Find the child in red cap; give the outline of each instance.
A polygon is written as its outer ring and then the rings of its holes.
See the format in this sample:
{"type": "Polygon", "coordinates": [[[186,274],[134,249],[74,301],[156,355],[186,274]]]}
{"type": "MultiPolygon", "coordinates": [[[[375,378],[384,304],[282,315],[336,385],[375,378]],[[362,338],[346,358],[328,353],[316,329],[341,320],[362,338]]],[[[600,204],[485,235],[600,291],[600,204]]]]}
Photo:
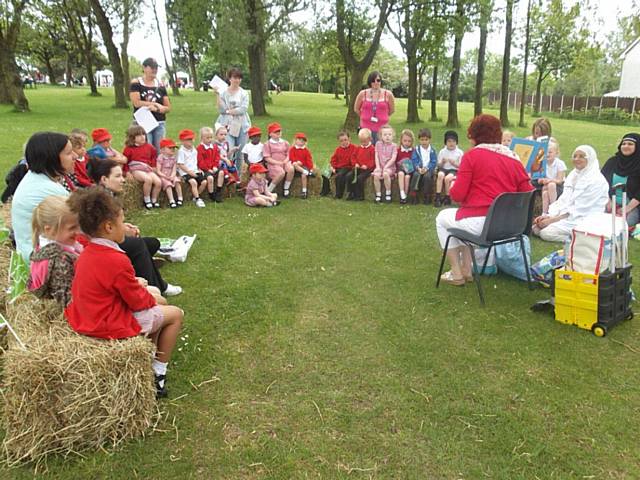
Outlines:
{"type": "Polygon", "coordinates": [[[249,127],[248,134],[249,142],[245,144],[242,151],[244,163],[250,166],[257,163],[263,163],[263,151],[264,145],[261,141],[261,135],[262,133],[260,128],[256,126],[249,127]]]}
{"type": "Polygon", "coordinates": [[[251,177],[246,189],[245,198],[245,204],[252,207],[269,207],[278,205],[277,194],[269,191],[267,187],[267,182],[266,177],[267,169],[260,163],[256,163],[250,166],[249,170],[251,177]]]}
{"type": "Polygon", "coordinates": [[[157,159],[156,174],[160,177],[162,184],[162,190],[164,190],[168,200],[171,209],[183,206],[183,198],[180,178],[177,174],[176,151],[178,147],[172,139],[165,138],[160,141],[160,154],[157,159]],[[177,200],[174,200],[173,188],[175,189],[177,200]]]}
{"type": "Polygon", "coordinates": [[[182,177],[182,180],[190,186],[192,193],[192,199],[196,206],[202,208],[206,206],[204,202],[199,196],[203,192],[207,185],[207,181],[202,172],[198,166],[198,153],[194,145],[195,134],[192,130],[184,129],[179,132],[179,138],[182,143],[177,155],[177,166],[179,173],[182,177]]]}
{"type": "Polygon", "coordinates": [[[311,153],[307,147],[307,139],[305,133],[299,132],[294,135],[294,144],[289,151],[289,158],[295,171],[295,176],[300,175],[301,177],[302,191],[301,198],[306,199],[308,195],[307,190],[307,180],[309,176],[314,176],[314,165],[311,153]]]}
{"type": "Polygon", "coordinates": [[[268,131],[269,139],[265,144],[263,150],[263,155],[267,165],[269,177],[271,181],[268,187],[269,191],[273,192],[279,183],[284,179],[284,198],[289,198],[290,194],[289,190],[294,174],[294,169],[289,159],[289,143],[281,138],[282,133],[280,124],[275,122],[268,125],[268,131]]]}
{"type": "Polygon", "coordinates": [[[135,180],[141,183],[143,187],[143,201],[146,209],[161,208],[158,199],[162,185],[161,178],[155,173],[156,165],[156,149],[148,142],[145,129],[138,125],[131,125],[127,132],[127,138],[124,153],[128,161],[128,168],[135,180]]]}
{"type": "Polygon", "coordinates": [[[89,151],[96,149],[101,150],[105,155],[98,155],[111,159],[124,166],[127,164],[127,159],[123,154],[112,148],[111,143],[112,137],[108,130],[104,128],[98,128],[93,130],[91,134],[94,144],[89,151]]]}

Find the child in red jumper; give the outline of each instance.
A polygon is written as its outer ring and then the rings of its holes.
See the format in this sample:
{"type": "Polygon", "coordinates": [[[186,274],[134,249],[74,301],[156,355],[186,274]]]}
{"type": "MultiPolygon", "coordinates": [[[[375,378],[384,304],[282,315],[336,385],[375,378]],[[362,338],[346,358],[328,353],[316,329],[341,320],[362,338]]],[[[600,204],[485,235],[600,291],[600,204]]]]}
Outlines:
{"type": "Polygon", "coordinates": [[[289,158],[295,171],[295,176],[301,176],[302,193],[301,198],[306,199],[308,196],[307,189],[308,177],[314,176],[314,165],[311,153],[307,146],[307,139],[305,133],[297,132],[294,137],[294,144],[289,151],[289,158]]]}
{"type": "MultiPolygon", "coordinates": [[[[339,145],[335,150],[330,160],[330,169],[331,175],[335,175],[336,191],[335,199],[342,199],[346,184],[346,175],[352,170],[353,160],[357,147],[351,143],[348,131],[340,131],[337,136],[339,145]]],[[[330,194],[329,180],[325,177],[323,180],[323,190],[321,195],[326,195],[330,194]]]]}
{"type": "Polygon", "coordinates": [[[210,200],[218,202],[223,202],[221,191],[224,184],[224,170],[220,168],[220,154],[214,142],[214,131],[209,127],[202,127],[200,130],[200,136],[201,142],[197,148],[197,158],[198,168],[202,171],[207,183],[207,189],[210,200]]]}
{"type": "Polygon", "coordinates": [[[92,185],[93,184],[86,171],[86,145],[88,138],[86,133],[78,129],[73,129],[69,137],[69,140],[72,145],[73,152],[75,156],[74,171],[70,176],[76,188],[84,188],[92,185]]]}
{"type": "Polygon", "coordinates": [[[396,159],[396,169],[398,177],[398,183],[400,195],[400,204],[407,204],[407,192],[409,191],[411,176],[414,170],[413,164],[411,160],[412,154],[413,156],[415,138],[413,133],[410,129],[406,129],[401,132],[400,143],[396,159]]]}
{"type": "Polygon", "coordinates": [[[143,189],[143,200],[145,209],[160,208],[160,204],[158,200],[162,185],[161,178],[155,173],[157,154],[155,147],[147,141],[145,129],[138,125],[134,125],[128,128],[127,135],[126,146],[123,152],[128,161],[127,166],[136,181],[142,183],[143,189]]]}
{"type": "Polygon", "coordinates": [[[364,184],[371,174],[375,167],[375,147],[372,142],[372,135],[370,130],[366,128],[361,128],[358,134],[360,145],[356,148],[356,152],[354,156],[352,168],[346,177],[347,189],[349,193],[347,200],[355,200],[360,201],[364,200],[364,184]]]}
{"type": "Polygon", "coordinates": [[[71,210],[77,214],[81,230],[92,238],[76,262],[76,270],[71,289],[71,301],[65,310],[65,315],[71,327],[80,334],[105,339],[122,339],[142,334],[150,336],[158,348],[153,363],[158,398],[168,395],[165,383],[167,366],[183,321],[184,312],[176,306],[158,305],[155,299],[136,278],[132,264],[126,255],[117,245],[124,241],[125,233],[124,215],[121,205],[103,188],[90,188],[73,195],[69,200],[71,210]]]}

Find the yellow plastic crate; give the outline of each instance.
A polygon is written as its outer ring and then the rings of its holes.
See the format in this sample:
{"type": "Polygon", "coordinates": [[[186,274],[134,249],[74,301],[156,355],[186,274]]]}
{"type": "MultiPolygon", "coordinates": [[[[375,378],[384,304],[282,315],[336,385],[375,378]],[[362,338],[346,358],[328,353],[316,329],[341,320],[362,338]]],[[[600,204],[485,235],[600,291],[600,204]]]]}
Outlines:
{"type": "Polygon", "coordinates": [[[598,320],[598,276],[560,269],[555,271],[555,319],[560,322],[567,324],[572,324],[584,329],[591,330],[593,326],[598,320]]]}

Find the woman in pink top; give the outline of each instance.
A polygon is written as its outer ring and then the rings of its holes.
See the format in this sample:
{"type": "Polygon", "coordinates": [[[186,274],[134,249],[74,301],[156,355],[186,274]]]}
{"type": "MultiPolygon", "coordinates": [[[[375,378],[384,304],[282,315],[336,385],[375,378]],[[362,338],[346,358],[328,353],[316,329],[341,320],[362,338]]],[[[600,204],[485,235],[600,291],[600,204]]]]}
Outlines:
{"type": "Polygon", "coordinates": [[[381,127],[388,124],[390,116],[394,113],[395,107],[395,99],[392,92],[381,87],[382,83],[382,79],[381,74],[377,71],[373,71],[368,77],[367,82],[368,88],[360,92],[356,98],[354,106],[354,110],[360,116],[360,128],[368,128],[372,133],[372,141],[375,145],[378,139],[378,133],[381,127]]]}
{"type": "MultiPolygon", "coordinates": [[[[529,178],[522,164],[513,152],[501,144],[502,134],[500,120],[492,115],[481,114],[473,119],[467,132],[472,148],[463,155],[456,181],[450,192],[451,198],[461,207],[442,210],[436,218],[436,231],[443,249],[448,235],[448,229],[457,228],[478,235],[482,232],[488,210],[495,198],[506,192],[525,192],[533,189],[529,178]]],[[[472,261],[469,250],[458,239],[452,238],[449,243],[447,255],[452,269],[441,276],[441,281],[454,285],[460,286],[473,281],[471,269],[472,261]]]]}

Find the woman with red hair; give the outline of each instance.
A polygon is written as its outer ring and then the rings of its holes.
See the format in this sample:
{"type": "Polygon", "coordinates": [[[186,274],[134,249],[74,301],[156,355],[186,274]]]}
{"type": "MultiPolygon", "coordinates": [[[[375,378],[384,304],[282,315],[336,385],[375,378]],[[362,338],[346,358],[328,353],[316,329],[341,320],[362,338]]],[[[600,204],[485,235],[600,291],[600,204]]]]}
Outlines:
{"type": "MultiPolygon", "coordinates": [[[[448,234],[448,228],[458,228],[479,235],[482,231],[488,209],[496,197],[505,192],[523,192],[532,190],[529,177],[519,159],[509,148],[501,145],[502,131],[499,119],[491,115],[482,114],[473,119],[466,133],[472,148],[463,155],[455,184],[451,189],[450,196],[461,207],[446,209],[440,212],[436,219],[436,227],[441,247],[444,248],[448,234]]],[[[471,269],[472,263],[469,250],[458,239],[452,238],[449,243],[449,247],[447,257],[452,269],[442,275],[441,281],[454,285],[461,286],[473,280],[471,269]]]]}

